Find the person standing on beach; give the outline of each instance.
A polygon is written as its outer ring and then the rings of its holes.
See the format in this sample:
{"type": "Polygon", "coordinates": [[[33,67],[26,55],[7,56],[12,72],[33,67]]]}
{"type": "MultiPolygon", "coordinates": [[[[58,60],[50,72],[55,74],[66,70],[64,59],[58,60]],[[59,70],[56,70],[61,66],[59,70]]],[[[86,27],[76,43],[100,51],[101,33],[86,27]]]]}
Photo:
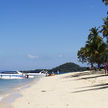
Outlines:
{"type": "Polygon", "coordinates": [[[106,74],[108,74],[108,59],[104,64],[105,75],[106,74]]]}

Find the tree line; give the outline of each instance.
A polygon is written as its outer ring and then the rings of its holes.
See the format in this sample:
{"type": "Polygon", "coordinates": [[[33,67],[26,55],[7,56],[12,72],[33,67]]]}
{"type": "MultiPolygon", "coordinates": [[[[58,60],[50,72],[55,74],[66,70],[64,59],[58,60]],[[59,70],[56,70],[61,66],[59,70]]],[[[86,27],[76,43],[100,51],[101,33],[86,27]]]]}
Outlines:
{"type": "MultiPolygon", "coordinates": [[[[83,63],[86,62],[90,64],[91,64],[91,68],[94,68],[94,64],[97,64],[99,69],[100,69],[101,64],[105,64],[103,63],[108,60],[108,11],[107,13],[107,18],[106,16],[103,20],[103,25],[102,25],[98,27],[94,27],[90,29],[90,32],[88,36],[88,40],[86,42],[84,47],[81,47],[77,54],[79,61],[83,63]]],[[[105,5],[108,5],[108,0],[102,0],[105,5]]]]}
{"type": "Polygon", "coordinates": [[[87,69],[87,67],[80,67],[80,66],[76,64],[71,62],[68,62],[66,63],[56,67],[49,70],[47,71],[52,72],[58,72],[56,71],[63,72],[73,72],[82,71],[86,71],[87,69]]]}
{"type": "Polygon", "coordinates": [[[89,68],[85,67],[82,67],[77,64],[70,62],[66,62],[68,63],[65,63],[56,67],[55,67],[51,69],[42,69],[28,70],[24,70],[20,72],[27,73],[40,73],[38,72],[45,70],[43,71],[48,71],[48,72],[50,75],[53,71],[56,75],[58,71],[59,72],[61,73],[70,72],[74,72],[81,71],[85,71],[89,68]]]}

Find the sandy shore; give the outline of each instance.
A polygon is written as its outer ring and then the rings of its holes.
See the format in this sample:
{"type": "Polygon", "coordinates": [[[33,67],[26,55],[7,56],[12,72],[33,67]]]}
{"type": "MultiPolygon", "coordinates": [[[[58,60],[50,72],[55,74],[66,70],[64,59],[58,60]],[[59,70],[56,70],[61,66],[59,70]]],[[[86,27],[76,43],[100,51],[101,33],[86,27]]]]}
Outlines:
{"type": "Polygon", "coordinates": [[[35,83],[29,88],[28,88],[21,92],[22,96],[22,97],[16,99],[15,102],[12,103],[12,108],[108,108],[108,76],[106,76],[102,74],[92,74],[92,76],[89,72],[85,72],[85,74],[81,73],[82,72],[78,72],[76,73],[71,73],[60,75],[59,75],[52,77],[48,77],[42,78],[36,85],[35,83]]]}

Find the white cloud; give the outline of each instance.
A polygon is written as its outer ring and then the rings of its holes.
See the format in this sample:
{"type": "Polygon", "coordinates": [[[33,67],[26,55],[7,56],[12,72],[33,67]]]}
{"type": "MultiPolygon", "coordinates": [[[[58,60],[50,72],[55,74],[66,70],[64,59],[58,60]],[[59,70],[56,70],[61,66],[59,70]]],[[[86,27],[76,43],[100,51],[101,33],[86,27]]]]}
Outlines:
{"type": "Polygon", "coordinates": [[[58,57],[61,58],[64,56],[61,54],[59,54],[58,57]]]}
{"type": "Polygon", "coordinates": [[[39,57],[40,56],[35,56],[30,54],[26,55],[29,57],[27,58],[34,59],[38,59],[39,57]]]}

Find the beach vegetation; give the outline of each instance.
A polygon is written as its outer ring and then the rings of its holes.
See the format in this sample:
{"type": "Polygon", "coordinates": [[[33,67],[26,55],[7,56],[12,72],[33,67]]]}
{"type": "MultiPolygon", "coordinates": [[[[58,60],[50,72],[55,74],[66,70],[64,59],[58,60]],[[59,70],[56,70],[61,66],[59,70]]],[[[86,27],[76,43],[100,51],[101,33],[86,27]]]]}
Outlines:
{"type": "Polygon", "coordinates": [[[63,72],[70,72],[83,71],[87,70],[87,67],[82,67],[74,63],[70,62],[66,63],[65,63],[50,70],[48,71],[51,72],[58,72],[56,71],[63,72]]]}
{"type": "Polygon", "coordinates": [[[107,45],[103,40],[103,38],[99,35],[99,31],[100,32],[98,28],[94,27],[95,28],[91,28],[90,31],[90,32],[88,36],[88,40],[86,42],[85,46],[80,49],[77,54],[79,61],[83,63],[85,62],[89,62],[87,63],[91,64],[91,68],[94,68],[94,64],[97,64],[99,69],[100,69],[101,64],[103,64],[105,59],[107,56],[107,45]]]}
{"type": "Polygon", "coordinates": [[[45,70],[43,71],[48,71],[49,74],[53,72],[56,74],[59,70],[59,72],[65,72],[63,73],[68,72],[72,72],[83,71],[87,70],[87,67],[82,67],[74,63],[70,62],[66,63],[63,64],[58,66],[51,69],[42,69],[28,70],[21,71],[24,73],[40,73],[38,72],[45,70]]]}
{"type": "MultiPolygon", "coordinates": [[[[97,64],[100,71],[100,66],[105,63],[106,60],[108,60],[108,10],[107,13],[107,18],[106,16],[103,20],[104,22],[105,23],[97,28],[95,27],[90,29],[90,32],[88,36],[88,40],[86,41],[85,46],[80,48],[80,50],[78,50],[77,57],[78,55],[78,60],[83,63],[85,62],[91,64],[91,68],[94,68],[95,70],[94,65],[95,64],[97,64]]],[[[108,5],[108,0],[102,0],[102,2],[106,5],[108,5]]]]}
{"type": "Polygon", "coordinates": [[[104,23],[102,26],[102,28],[100,32],[102,32],[104,38],[105,36],[107,40],[107,44],[108,42],[108,16],[103,19],[104,23]]]}

